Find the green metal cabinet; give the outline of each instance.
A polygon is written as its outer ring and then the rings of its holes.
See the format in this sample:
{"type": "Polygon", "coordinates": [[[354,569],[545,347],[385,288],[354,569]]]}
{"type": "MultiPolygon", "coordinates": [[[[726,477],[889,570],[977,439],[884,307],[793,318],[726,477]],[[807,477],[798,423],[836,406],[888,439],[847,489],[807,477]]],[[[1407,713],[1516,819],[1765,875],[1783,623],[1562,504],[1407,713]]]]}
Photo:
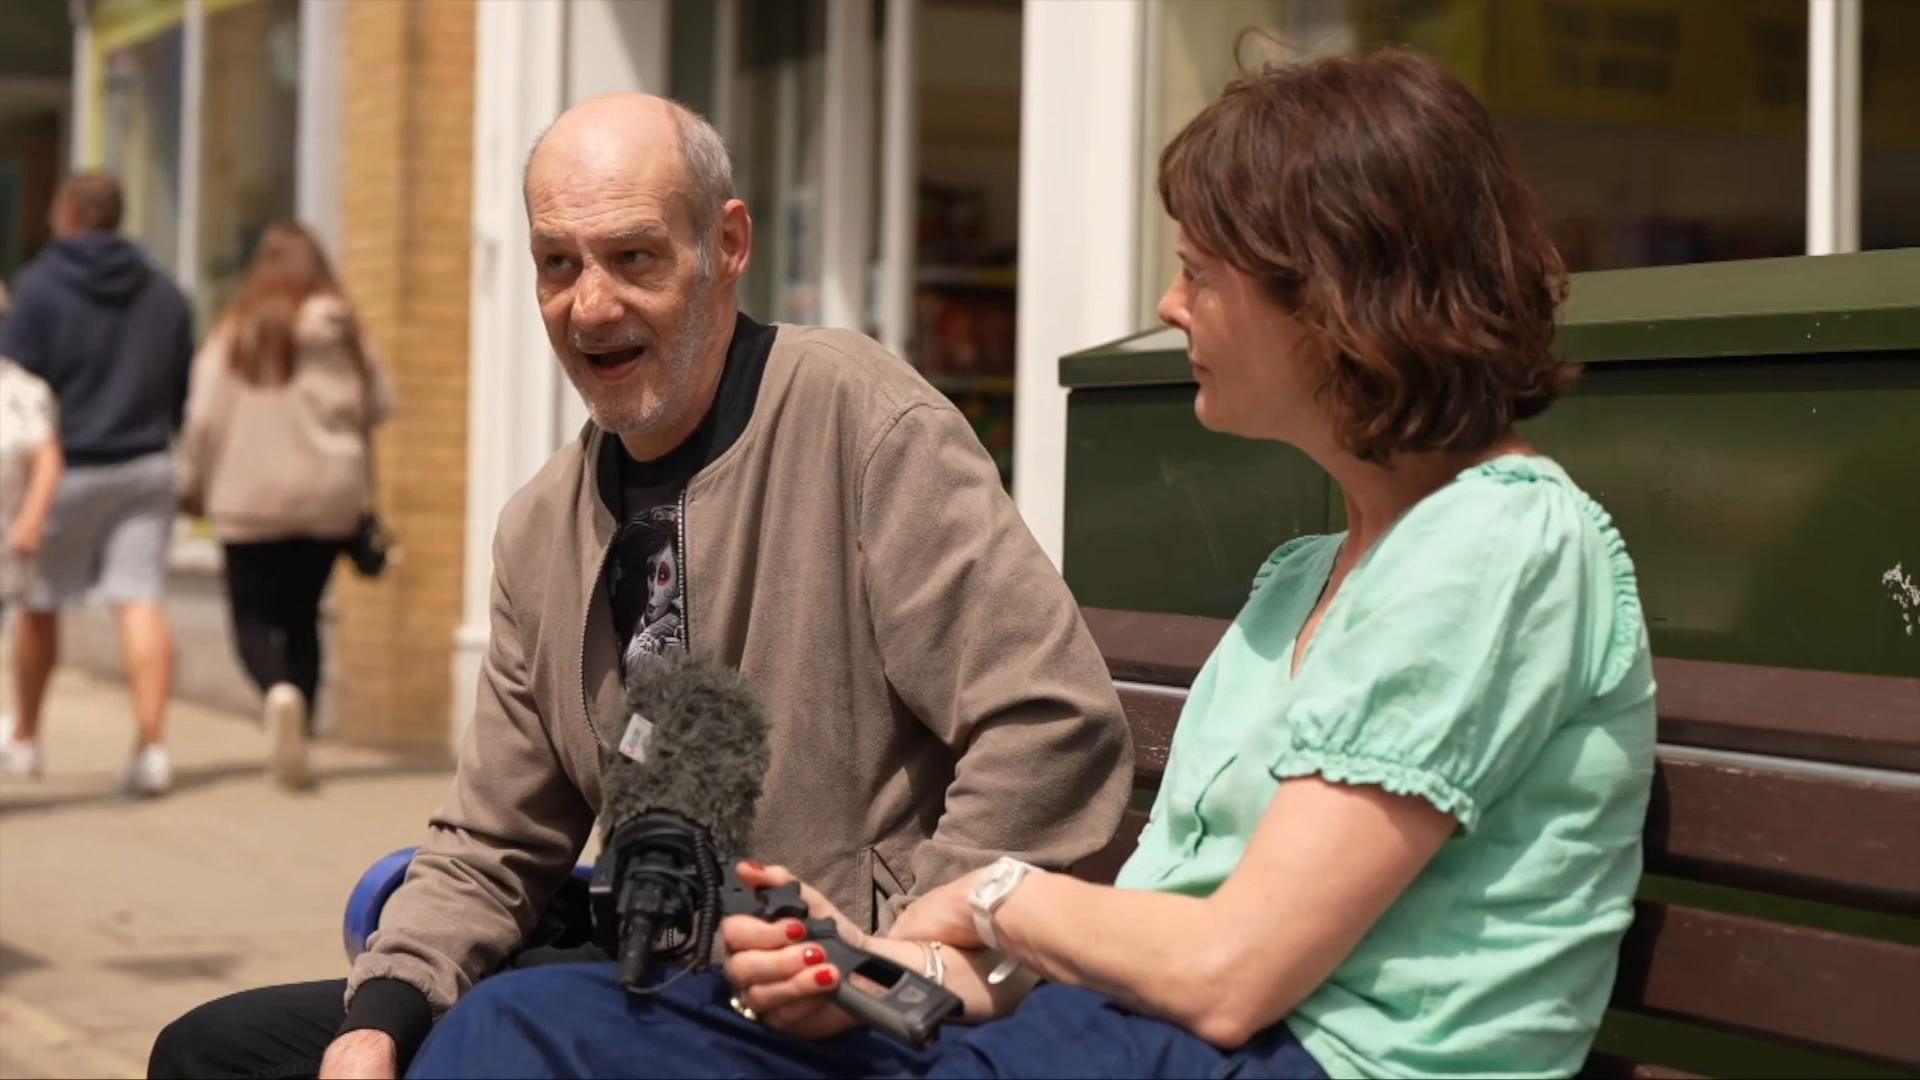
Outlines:
{"type": "MultiPolygon", "coordinates": [[[[1588,365],[1577,390],[1523,430],[1611,511],[1636,562],[1654,649],[1661,656],[1885,675],[1920,675],[1920,610],[1901,582],[1920,579],[1920,248],[1863,254],[1597,273],[1576,276],[1558,340],[1566,355],[1588,365]]],[[[1243,601],[1253,571],[1276,545],[1294,536],[1343,528],[1343,502],[1324,472],[1292,448],[1214,435],[1196,423],[1182,335],[1161,329],[1062,359],[1061,380],[1069,389],[1064,565],[1068,581],[1083,605],[1231,617],[1243,601]]]]}

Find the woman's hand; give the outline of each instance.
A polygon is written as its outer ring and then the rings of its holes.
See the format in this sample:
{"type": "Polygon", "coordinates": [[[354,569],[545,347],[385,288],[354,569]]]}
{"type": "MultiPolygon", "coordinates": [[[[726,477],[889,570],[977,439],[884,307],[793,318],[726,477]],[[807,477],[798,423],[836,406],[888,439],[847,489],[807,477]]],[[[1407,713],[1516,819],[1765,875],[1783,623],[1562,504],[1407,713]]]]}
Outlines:
{"type": "MultiPolygon", "coordinates": [[[[806,932],[802,923],[791,919],[769,922],[750,916],[731,916],[721,923],[721,935],[729,953],[723,971],[736,990],[738,1003],[748,1007],[765,1026],[802,1038],[823,1039],[854,1028],[858,1023],[831,1001],[845,974],[826,961],[824,950],[816,943],[803,940],[806,932]]],[[[832,918],[842,939],[857,948],[866,948],[868,934],[849,920],[817,891],[802,881],[799,889],[813,919],[832,918]]],[[[738,869],[743,884],[755,889],[783,886],[798,881],[786,868],[742,861],[738,869]]]]}
{"type": "Polygon", "coordinates": [[[909,905],[896,920],[888,934],[892,938],[939,941],[957,949],[978,950],[985,948],[974,921],[970,897],[976,885],[988,869],[983,867],[937,887],[909,905]]]}

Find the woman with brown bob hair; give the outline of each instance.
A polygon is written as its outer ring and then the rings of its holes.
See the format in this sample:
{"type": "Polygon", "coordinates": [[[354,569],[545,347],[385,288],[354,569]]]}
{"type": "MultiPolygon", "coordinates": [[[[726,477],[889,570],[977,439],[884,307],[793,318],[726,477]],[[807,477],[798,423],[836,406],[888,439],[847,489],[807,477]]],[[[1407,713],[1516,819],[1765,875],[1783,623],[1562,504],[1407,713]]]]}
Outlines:
{"type": "Polygon", "coordinates": [[[286,787],[301,787],[307,780],[306,749],[321,672],[319,605],[336,559],[370,504],[370,434],[391,412],[390,380],[369,346],[317,239],[298,223],[280,222],[265,229],[238,295],[219,320],[195,359],[183,441],[182,505],[207,518],[223,545],[233,635],[242,664],[264,695],[272,776],[286,787]]]}
{"type": "MultiPolygon", "coordinates": [[[[1607,1001],[1638,878],[1653,751],[1653,684],[1632,566],[1606,514],[1513,428],[1548,407],[1569,374],[1549,349],[1564,275],[1489,113],[1458,80],[1421,55],[1392,51],[1263,71],[1234,81],[1161,155],[1160,195],[1179,227],[1181,270],[1160,305],[1160,317],[1189,335],[1199,420],[1212,430],[1298,446],[1342,485],[1348,531],[1287,541],[1254,574],[1250,598],[1191,689],[1152,818],[1114,888],[1002,860],[922,896],[882,938],[841,921],[842,934],[914,967],[924,949],[978,1027],[950,1029],[929,1051],[908,1051],[859,1031],[829,1001],[841,974],[779,926],[729,919],[726,978],[684,979],[651,1008],[622,1001],[609,967],[517,973],[486,981],[444,1021],[415,1066],[419,1074],[737,1075],[1420,1076],[1571,1075],[1581,1067],[1607,1001]],[[558,1015],[599,1037],[568,1040],[550,1032],[558,1015]],[[1025,974],[998,984],[988,975],[1004,958],[1025,974]]],[[[750,884],[786,883],[785,871],[741,865],[750,884]]],[[[815,915],[839,915],[809,892],[815,915]]]]}

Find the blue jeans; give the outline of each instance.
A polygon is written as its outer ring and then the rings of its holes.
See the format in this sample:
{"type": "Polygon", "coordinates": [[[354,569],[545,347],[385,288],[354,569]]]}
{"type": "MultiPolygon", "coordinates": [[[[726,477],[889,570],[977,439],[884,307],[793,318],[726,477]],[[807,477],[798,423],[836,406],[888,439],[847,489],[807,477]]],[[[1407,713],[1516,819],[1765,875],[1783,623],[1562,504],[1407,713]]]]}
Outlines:
{"type": "Polygon", "coordinates": [[[729,1008],[730,989],[716,969],[695,973],[653,996],[633,996],[620,989],[612,962],[545,967],[504,973],[482,981],[441,1021],[407,1072],[409,1077],[1002,1077],[1023,1076],[1280,1077],[1322,1080],[1326,1075],[1283,1024],[1276,1024],[1237,1052],[1225,1053],[1172,1023],[1133,1013],[1102,995],[1057,985],[1038,988],[1011,1017],[976,1027],[950,1026],[932,1047],[918,1052],[863,1029],[820,1042],[794,1039],[749,1022],[729,1008]]]}

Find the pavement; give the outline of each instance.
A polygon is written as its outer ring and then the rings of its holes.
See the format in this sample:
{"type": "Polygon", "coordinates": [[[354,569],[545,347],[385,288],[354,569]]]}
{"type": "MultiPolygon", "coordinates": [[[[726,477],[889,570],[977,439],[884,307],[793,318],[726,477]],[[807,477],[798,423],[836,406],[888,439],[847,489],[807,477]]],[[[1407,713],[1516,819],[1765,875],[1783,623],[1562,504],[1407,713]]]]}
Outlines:
{"type": "MultiPolygon", "coordinates": [[[[0,1079],[141,1076],[154,1035],[170,1020],[203,1001],[257,985],[345,976],[341,923],[345,900],[358,877],[379,855],[418,842],[451,777],[448,762],[322,742],[314,748],[315,790],[295,794],[276,789],[265,779],[266,746],[257,717],[203,704],[178,702],[170,712],[175,789],[162,799],[136,800],[118,793],[117,779],[130,747],[132,724],[124,683],[68,668],[55,676],[44,736],[48,775],[36,781],[0,777],[0,1079]]],[[[0,710],[11,710],[11,688],[0,674],[0,710]]]]}

